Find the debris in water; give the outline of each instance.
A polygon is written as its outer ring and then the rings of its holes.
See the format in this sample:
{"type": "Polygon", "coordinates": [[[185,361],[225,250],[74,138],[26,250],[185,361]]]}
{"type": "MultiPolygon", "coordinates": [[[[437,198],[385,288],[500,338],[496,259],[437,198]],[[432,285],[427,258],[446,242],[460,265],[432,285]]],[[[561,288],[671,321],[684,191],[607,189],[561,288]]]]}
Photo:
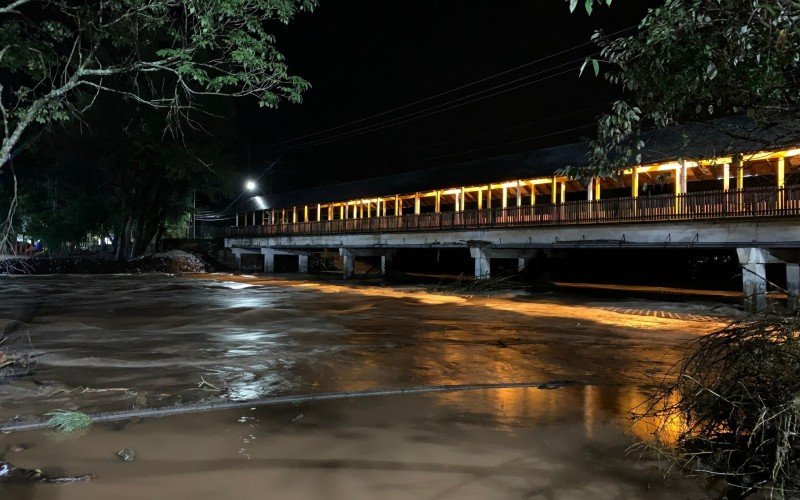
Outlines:
{"type": "Polygon", "coordinates": [[[17,453],[20,452],[27,450],[29,447],[29,445],[22,443],[18,444],[15,444],[10,446],[8,449],[11,452],[17,453]]]}
{"type": "Polygon", "coordinates": [[[92,422],[90,416],[82,412],[74,411],[57,410],[44,415],[49,417],[48,426],[60,432],[72,432],[89,427],[92,422]]]}
{"type": "Polygon", "coordinates": [[[116,455],[122,459],[122,461],[134,461],[136,456],[134,451],[132,449],[128,448],[123,448],[116,453],[116,455]]]}
{"type": "Polygon", "coordinates": [[[26,469],[18,468],[3,460],[0,460],[0,484],[25,484],[37,482],[54,483],[69,483],[86,481],[95,479],[96,475],[90,474],[71,476],[49,476],[39,469],[26,469]]]}
{"type": "Polygon", "coordinates": [[[300,414],[293,418],[291,422],[294,422],[299,420],[303,418],[304,418],[304,414],[300,413],[302,414],[300,414]]]}
{"type": "Polygon", "coordinates": [[[208,390],[213,390],[220,391],[220,389],[216,386],[208,382],[201,376],[201,381],[198,385],[198,388],[208,390]]]}

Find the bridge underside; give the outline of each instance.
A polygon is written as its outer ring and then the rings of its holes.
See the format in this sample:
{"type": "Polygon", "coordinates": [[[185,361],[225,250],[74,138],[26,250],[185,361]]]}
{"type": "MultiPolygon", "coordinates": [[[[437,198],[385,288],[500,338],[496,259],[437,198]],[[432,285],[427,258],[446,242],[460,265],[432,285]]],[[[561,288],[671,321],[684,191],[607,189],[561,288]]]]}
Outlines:
{"type": "Polygon", "coordinates": [[[397,250],[427,248],[468,248],[475,264],[475,277],[481,279],[490,277],[490,259],[519,259],[520,268],[536,254],[536,250],[565,248],[576,249],[621,248],[664,249],[736,249],[742,270],[745,305],[750,310],[756,311],[765,309],[767,285],[765,265],[769,263],[785,263],[789,300],[792,305],[796,302],[800,283],[800,217],[760,218],[756,220],[693,221],[633,223],[486,229],[470,229],[433,232],[406,232],[350,234],[260,236],[227,238],[226,243],[240,262],[243,254],[263,254],[265,272],[274,271],[275,254],[298,255],[298,268],[302,273],[308,270],[308,254],[335,249],[343,258],[344,277],[353,277],[355,259],[362,257],[380,257],[383,273],[390,266],[392,257],[397,250]]]}

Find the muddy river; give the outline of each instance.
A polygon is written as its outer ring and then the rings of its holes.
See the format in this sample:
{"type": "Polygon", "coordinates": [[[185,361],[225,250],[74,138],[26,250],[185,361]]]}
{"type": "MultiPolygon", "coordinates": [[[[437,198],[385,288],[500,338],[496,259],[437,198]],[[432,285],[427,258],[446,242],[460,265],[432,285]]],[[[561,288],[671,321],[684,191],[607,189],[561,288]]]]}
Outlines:
{"type": "Polygon", "coordinates": [[[18,467],[41,468],[55,474],[97,474],[95,481],[64,485],[46,484],[0,489],[3,498],[41,499],[268,498],[702,498],[705,494],[699,481],[664,475],[653,462],[626,453],[627,447],[648,435],[647,426],[633,426],[627,417],[680,354],[683,343],[720,325],[730,310],[723,306],[613,300],[524,293],[469,297],[433,293],[418,287],[397,288],[223,275],[189,276],[146,275],[142,276],[24,276],[0,278],[0,330],[8,331],[13,348],[34,351],[39,359],[35,374],[0,385],[0,422],[31,420],[57,408],[96,412],[221,400],[244,400],[275,395],[469,383],[575,381],[580,385],[549,390],[530,388],[390,396],[260,407],[97,425],[74,435],[35,431],[0,435],[0,451],[18,467]],[[115,454],[122,447],[135,450],[135,461],[123,462],[115,454]]]}

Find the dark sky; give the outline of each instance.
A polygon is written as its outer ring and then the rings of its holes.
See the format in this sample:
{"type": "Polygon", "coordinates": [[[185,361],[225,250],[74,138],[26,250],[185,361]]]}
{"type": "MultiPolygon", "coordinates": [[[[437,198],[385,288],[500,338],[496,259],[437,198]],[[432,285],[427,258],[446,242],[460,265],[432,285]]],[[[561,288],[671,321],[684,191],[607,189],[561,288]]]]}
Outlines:
{"type": "Polygon", "coordinates": [[[588,71],[578,79],[579,60],[597,49],[585,44],[596,27],[610,33],[634,26],[652,2],[616,0],[610,8],[601,8],[589,17],[581,8],[571,15],[564,0],[322,0],[315,13],[302,16],[277,33],[279,47],[287,57],[292,71],[308,80],[313,86],[301,105],[283,105],[279,110],[260,110],[250,101],[236,101],[234,126],[243,176],[258,176],[274,159],[281,162],[260,181],[265,190],[279,191],[406,171],[572,142],[593,133],[592,119],[609,106],[617,91],[588,71]],[[301,139],[299,137],[389,111],[522,65],[526,66],[466,88],[361,122],[301,139]],[[474,102],[466,102],[522,83],[528,85],[474,102]],[[388,126],[392,119],[406,122],[388,126]],[[548,60],[527,64],[549,56],[548,60]]]}

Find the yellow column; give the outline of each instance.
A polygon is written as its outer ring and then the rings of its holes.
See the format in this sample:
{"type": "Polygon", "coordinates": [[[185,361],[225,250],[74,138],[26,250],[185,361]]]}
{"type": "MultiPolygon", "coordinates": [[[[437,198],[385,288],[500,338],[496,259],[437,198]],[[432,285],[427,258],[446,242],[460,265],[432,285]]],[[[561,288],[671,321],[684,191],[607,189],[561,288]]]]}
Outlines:
{"type": "Polygon", "coordinates": [[[455,212],[459,212],[460,210],[459,204],[460,200],[460,196],[457,192],[454,196],[455,210],[455,212]]]}
{"type": "Polygon", "coordinates": [[[461,211],[464,211],[466,202],[465,197],[465,187],[461,187],[460,196],[460,203],[461,211]]]}
{"type": "Polygon", "coordinates": [[[677,168],[674,172],[675,172],[675,187],[674,191],[675,197],[675,212],[676,214],[680,213],[680,209],[681,203],[679,197],[682,193],[682,172],[681,168],[677,168]]]}
{"type": "Polygon", "coordinates": [[[482,210],[483,206],[483,190],[482,188],[478,190],[477,205],[478,210],[482,210]]]}
{"type": "Polygon", "coordinates": [[[522,200],[521,185],[519,180],[517,181],[516,194],[516,203],[517,207],[521,207],[522,205],[522,200]]]}
{"type": "Polygon", "coordinates": [[[394,215],[396,216],[400,214],[401,212],[400,208],[399,207],[399,196],[397,195],[395,195],[395,202],[394,215]]]}
{"type": "Polygon", "coordinates": [[[492,200],[491,185],[487,185],[487,196],[486,205],[488,209],[492,209],[492,200]]]}
{"type": "Polygon", "coordinates": [[[681,160],[681,184],[682,182],[681,192],[685,195],[688,191],[687,187],[688,179],[688,173],[687,165],[685,160],[681,160]]]}
{"type": "Polygon", "coordinates": [[[785,157],[780,157],[777,161],[777,167],[776,178],[778,191],[777,204],[779,209],[782,209],[784,205],[784,194],[783,190],[785,186],[785,157]]]}
{"type": "Polygon", "coordinates": [[[275,209],[272,209],[271,211],[270,222],[272,224],[276,224],[275,209]]]}
{"type": "Polygon", "coordinates": [[[306,204],[304,207],[304,222],[309,222],[309,214],[308,207],[306,204]]]}
{"type": "Polygon", "coordinates": [[[726,162],[723,166],[723,175],[722,173],[723,181],[723,191],[725,192],[729,191],[730,185],[730,164],[726,162]]]}
{"type": "Polygon", "coordinates": [[[736,189],[744,189],[744,163],[740,158],[735,159],[733,164],[736,169],[736,189]]]}
{"type": "Polygon", "coordinates": [[[441,195],[440,190],[436,190],[435,193],[435,205],[434,210],[437,214],[441,212],[441,195]]]}
{"type": "Polygon", "coordinates": [[[321,204],[318,203],[317,205],[316,220],[317,222],[321,221],[321,204]]]}
{"type": "Polygon", "coordinates": [[[340,219],[344,220],[346,217],[345,205],[343,202],[340,206],[340,219]]]}
{"type": "Polygon", "coordinates": [[[536,184],[535,184],[531,181],[530,185],[531,189],[530,201],[531,206],[535,205],[536,203],[536,184]]]}
{"type": "Polygon", "coordinates": [[[639,177],[638,165],[635,165],[632,170],[631,177],[631,197],[634,199],[638,197],[639,187],[639,181],[638,177],[639,177]]]}
{"type": "Polygon", "coordinates": [[[281,223],[286,223],[286,213],[285,209],[281,209],[281,223]]]}
{"type": "Polygon", "coordinates": [[[560,202],[561,204],[565,203],[566,199],[566,183],[567,182],[563,181],[560,184],[560,202]]]}
{"type": "Polygon", "coordinates": [[[558,183],[556,178],[555,175],[552,179],[551,184],[551,203],[555,205],[558,201],[558,183]]]}
{"type": "Polygon", "coordinates": [[[508,199],[507,192],[507,188],[506,186],[502,186],[502,206],[500,206],[504,209],[507,208],[507,197],[508,199]]]}
{"type": "Polygon", "coordinates": [[[421,212],[421,206],[420,197],[419,193],[415,193],[414,198],[414,214],[418,216],[421,212]]]}

